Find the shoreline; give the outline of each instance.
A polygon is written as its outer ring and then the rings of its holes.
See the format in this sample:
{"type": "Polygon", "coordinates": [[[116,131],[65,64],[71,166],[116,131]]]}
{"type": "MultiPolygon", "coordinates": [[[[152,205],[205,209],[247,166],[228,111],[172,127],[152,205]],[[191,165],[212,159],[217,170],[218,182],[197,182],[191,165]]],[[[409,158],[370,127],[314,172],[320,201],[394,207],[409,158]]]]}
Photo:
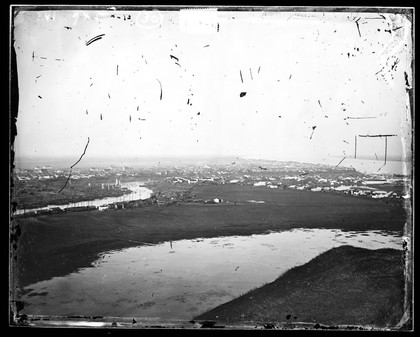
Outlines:
{"type": "Polygon", "coordinates": [[[395,328],[402,318],[404,311],[404,269],[401,260],[404,252],[391,249],[384,249],[372,250],[350,246],[340,246],[321,254],[305,264],[291,269],[273,281],[195,317],[194,320],[201,320],[231,324],[268,323],[274,326],[280,324],[291,327],[295,326],[299,327],[302,323],[312,323],[314,327],[322,325],[331,327],[347,325],[366,326],[381,328],[395,328]]]}
{"type": "MultiPolygon", "coordinates": [[[[237,186],[202,186],[188,191],[188,195],[205,200],[214,197],[222,198],[223,202],[210,204],[178,201],[164,206],[153,202],[138,208],[113,209],[105,211],[77,212],[66,212],[30,217],[16,218],[13,223],[11,260],[13,268],[11,284],[14,300],[19,300],[21,294],[26,292],[25,287],[36,282],[67,275],[81,268],[91,267],[93,262],[99,258],[101,253],[138,246],[187,239],[207,238],[229,236],[245,236],[270,232],[285,231],[296,228],[310,228],[338,229],[344,231],[366,231],[370,230],[398,232],[403,236],[404,226],[409,216],[404,201],[360,198],[345,194],[321,193],[314,199],[312,191],[283,190],[237,186]],[[245,203],[250,199],[265,200],[265,203],[245,203]]],[[[325,263],[319,271],[335,270],[334,264],[325,263]]],[[[183,196],[182,190],[164,192],[168,196],[183,196]]],[[[300,308],[310,305],[314,300],[305,300],[300,308]]],[[[284,321],[280,324],[294,324],[297,319],[284,321]]],[[[337,274],[338,277],[347,275],[345,269],[337,274]]],[[[323,291],[329,287],[319,288],[320,294],[327,296],[323,291]]],[[[319,325],[333,322],[319,320],[319,325]]],[[[363,271],[367,276],[372,268],[368,268],[363,271]]],[[[327,309],[320,306],[319,315],[327,309]]],[[[333,261],[340,256],[334,253],[333,261]]],[[[315,299],[322,303],[323,297],[315,299]]],[[[338,265],[345,268],[346,262],[338,265]]],[[[403,267],[401,258],[398,266],[403,267]]],[[[399,291],[404,291],[404,284],[399,291]]],[[[388,304],[382,303],[386,309],[388,304]]],[[[383,261],[380,265],[387,266],[383,261]]],[[[341,304],[338,300],[334,304],[341,304]]]]}
{"type": "MultiPolygon", "coordinates": [[[[46,206],[44,202],[40,207],[19,208],[21,209],[16,208],[12,210],[12,217],[20,217],[35,216],[41,214],[48,214],[69,211],[89,211],[100,208],[100,204],[109,206],[118,203],[123,203],[127,204],[137,202],[147,201],[151,197],[145,198],[140,198],[131,200],[119,201],[117,200],[121,198],[124,199],[132,195],[137,197],[138,191],[128,189],[125,185],[132,184],[132,182],[122,184],[120,189],[110,195],[102,196],[101,198],[87,199],[81,196],[67,199],[65,203],[55,204],[48,203],[46,206]],[[88,204],[83,206],[77,206],[77,204],[88,204]],[[118,199],[113,201],[108,199],[118,199]]],[[[143,184],[142,183],[141,187],[147,190],[150,195],[153,195],[153,191],[143,184]]]]}
{"type": "MultiPolygon", "coordinates": [[[[295,191],[293,193],[281,192],[288,204],[274,205],[269,203],[263,204],[184,204],[180,203],[167,206],[150,205],[139,208],[101,211],[60,213],[15,219],[12,237],[12,259],[16,286],[20,287],[56,276],[63,276],[80,268],[89,267],[101,252],[138,246],[142,243],[154,244],[173,240],[216,237],[221,236],[262,234],[268,231],[282,231],[294,228],[316,228],[337,229],[352,231],[378,230],[403,232],[406,214],[403,205],[387,204],[381,200],[360,200],[344,195],[321,195],[314,203],[311,192],[295,191]]],[[[267,197],[273,193],[266,189],[267,197]]]]}

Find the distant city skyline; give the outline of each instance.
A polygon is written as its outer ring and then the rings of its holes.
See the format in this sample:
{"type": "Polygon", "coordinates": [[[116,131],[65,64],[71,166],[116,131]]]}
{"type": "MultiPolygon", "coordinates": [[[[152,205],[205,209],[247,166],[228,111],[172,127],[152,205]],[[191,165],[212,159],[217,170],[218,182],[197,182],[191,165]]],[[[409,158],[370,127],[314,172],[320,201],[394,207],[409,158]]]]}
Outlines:
{"type": "MultiPolygon", "coordinates": [[[[154,157],[150,156],[141,158],[112,158],[98,157],[94,158],[90,157],[80,161],[73,170],[90,168],[95,167],[159,167],[164,168],[189,165],[228,165],[242,164],[247,161],[256,163],[273,162],[282,163],[291,162],[295,162],[303,164],[324,165],[328,165],[332,168],[337,167],[337,163],[341,167],[352,168],[362,173],[379,174],[394,174],[411,175],[412,166],[410,161],[401,161],[391,157],[387,161],[385,166],[383,159],[375,160],[364,158],[357,159],[336,157],[332,156],[325,160],[318,162],[313,162],[294,160],[286,161],[277,161],[272,159],[254,158],[244,158],[232,156],[216,157],[191,156],[187,157],[154,157]]],[[[16,158],[14,163],[17,169],[33,169],[36,167],[46,167],[50,166],[58,169],[69,170],[70,166],[74,164],[75,159],[70,157],[65,158],[38,158],[34,159],[16,158]]]]}
{"type": "MultiPolygon", "coordinates": [[[[202,156],[206,157],[235,156],[258,159],[291,160],[319,163],[331,161],[338,157],[353,158],[355,149],[354,137],[363,134],[397,134],[387,142],[388,157],[411,161],[411,117],[406,85],[411,82],[411,22],[403,15],[384,13],[383,19],[374,13],[310,13],[197,11],[193,16],[180,11],[79,11],[75,9],[55,11],[21,11],[14,19],[15,50],[17,57],[19,87],[18,132],[14,146],[17,158],[68,157],[70,162],[80,156],[89,136],[90,142],[83,161],[101,157],[128,158],[202,156]],[[192,17],[201,18],[201,23],[194,21],[192,17]]],[[[383,159],[384,139],[358,139],[358,158],[383,159]]]]}

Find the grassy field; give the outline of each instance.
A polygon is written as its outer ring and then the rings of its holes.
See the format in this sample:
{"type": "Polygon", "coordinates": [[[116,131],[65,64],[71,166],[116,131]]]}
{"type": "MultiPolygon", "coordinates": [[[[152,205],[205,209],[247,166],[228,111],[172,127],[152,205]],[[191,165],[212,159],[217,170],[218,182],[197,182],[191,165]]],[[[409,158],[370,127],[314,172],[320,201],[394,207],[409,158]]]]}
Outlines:
{"type": "MultiPolygon", "coordinates": [[[[337,205],[340,206],[346,205],[351,206],[365,205],[367,203],[371,205],[378,205],[370,196],[356,196],[346,195],[342,193],[334,192],[310,192],[306,190],[284,189],[281,186],[276,189],[270,189],[264,186],[256,186],[228,184],[222,185],[203,185],[195,186],[190,193],[198,199],[209,199],[220,198],[226,201],[241,203],[251,200],[263,200],[266,204],[273,205],[298,205],[321,206],[328,207],[327,203],[333,206],[337,205]]],[[[402,205],[403,199],[391,199],[388,198],[380,200],[386,205],[402,205]]]]}
{"type": "MultiPolygon", "coordinates": [[[[42,207],[49,205],[59,205],[79,202],[87,200],[100,199],[107,197],[118,197],[130,192],[119,189],[113,189],[101,188],[101,182],[91,179],[85,179],[73,180],[62,189],[66,182],[66,178],[60,178],[58,179],[42,180],[24,181],[15,181],[14,198],[18,209],[42,207]],[[63,190],[58,193],[61,189],[63,190]]],[[[107,179],[113,184],[115,180],[107,179]]]]}
{"type": "Polygon", "coordinates": [[[304,265],[291,269],[273,282],[251,291],[237,298],[195,318],[197,320],[214,320],[220,323],[234,323],[238,324],[248,322],[297,324],[297,322],[316,323],[330,326],[345,325],[371,326],[380,328],[396,326],[403,315],[404,281],[402,257],[402,252],[390,249],[369,250],[350,246],[343,246],[329,250],[304,265]]]}
{"type": "Polygon", "coordinates": [[[406,215],[402,204],[388,203],[384,200],[360,198],[344,195],[291,190],[279,190],[242,186],[234,187],[204,186],[195,188],[191,192],[206,198],[212,196],[235,200],[266,200],[265,204],[240,203],[204,204],[186,204],[167,206],[151,206],[143,208],[133,209],[52,214],[28,218],[15,219],[14,226],[18,233],[16,246],[13,250],[16,281],[21,286],[56,276],[61,276],[90,265],[101,252],[149,243],[157,243],[171,240],[190,239],[201,237],[260,234],[270,230],[275,231],[288,230],[292,228],[335,228],[345,230],[389,230],[402,232],[406,215]]]}

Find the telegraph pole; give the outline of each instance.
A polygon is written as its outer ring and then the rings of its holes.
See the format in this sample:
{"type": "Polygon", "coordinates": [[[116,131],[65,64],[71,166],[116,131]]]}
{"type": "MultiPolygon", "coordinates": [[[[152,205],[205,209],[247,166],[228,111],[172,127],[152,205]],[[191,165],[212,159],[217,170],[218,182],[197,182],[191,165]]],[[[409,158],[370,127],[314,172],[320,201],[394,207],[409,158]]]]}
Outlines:
{"type": "Polygon", "coordinates": [[[354,157],[356,160],[357,148],[357,135],[355,135],[355,150],[354,157]]]}
{"type": "Polygon", "coordinates": [[[388,137],[395,137],[398,135],[390,134],[380,135],[382,134],[378,135],[358,135],[361,137],[380,137],[380,138],[384,137],[385,139],[385,148],[384,161],[384,165],[386,164],[387,156],[387,141],[388,137]]]}

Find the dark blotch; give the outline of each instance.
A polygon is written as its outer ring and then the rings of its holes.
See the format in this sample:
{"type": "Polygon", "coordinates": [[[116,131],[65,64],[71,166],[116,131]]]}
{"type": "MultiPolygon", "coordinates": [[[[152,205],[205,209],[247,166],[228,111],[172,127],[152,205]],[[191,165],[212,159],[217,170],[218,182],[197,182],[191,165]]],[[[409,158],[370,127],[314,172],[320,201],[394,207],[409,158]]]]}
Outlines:
{"type": "Polygon", "coordinates": [[[275,329],[275,325],[271,323],[268,323],[263,325],[265,329],[275,329]]]}

